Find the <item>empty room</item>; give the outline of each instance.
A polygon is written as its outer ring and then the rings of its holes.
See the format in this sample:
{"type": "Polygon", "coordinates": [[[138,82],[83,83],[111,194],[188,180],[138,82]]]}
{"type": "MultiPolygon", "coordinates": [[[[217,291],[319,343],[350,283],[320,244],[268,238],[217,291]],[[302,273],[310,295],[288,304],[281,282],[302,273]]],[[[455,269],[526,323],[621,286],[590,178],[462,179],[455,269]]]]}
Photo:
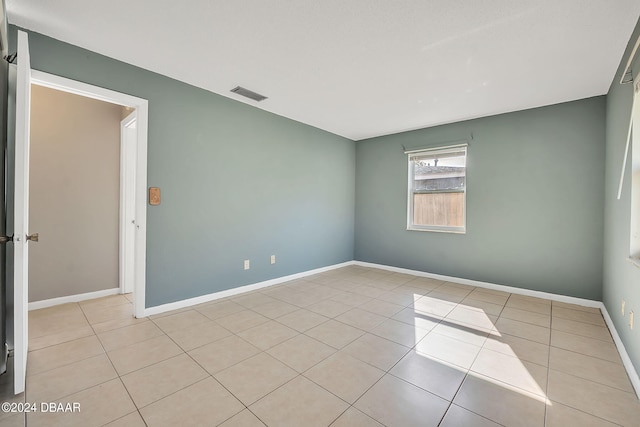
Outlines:
{"type": "Polygon", "coordinates": [[[0,19],[1,178],[0,219],[0,426],[389,426],[640,426],[640,419],[640,151],[640,45],[640,4],[636,1],[341,1],[71,1],[3,0],[0,19]]]}

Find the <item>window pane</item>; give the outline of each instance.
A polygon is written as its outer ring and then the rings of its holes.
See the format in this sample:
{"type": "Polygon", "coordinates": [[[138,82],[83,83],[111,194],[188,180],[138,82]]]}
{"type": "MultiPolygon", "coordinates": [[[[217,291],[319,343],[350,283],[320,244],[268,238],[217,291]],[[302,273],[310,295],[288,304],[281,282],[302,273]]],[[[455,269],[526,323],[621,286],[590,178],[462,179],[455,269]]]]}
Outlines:
{"type": "Polygon", "coordinates": [[[464,227],[464,193],[460,192],[451,193],[444,192],[442,193],[414,193],[414,225],[430,225],[456,227],[464,227]]]}
{"type": "Polygon", "coordinates": [[[411,155],[410,196],[412,222],[409,226],[427,227],[431,226],[445,228],[449,227],[464,230],[465,224],[465,199],[466,177],[466,148],[458,148],[418,153],[411,155]]]}
{"type": "Polygon", "coordinates": [[[413,191],[437,191],[452,190],[463,191],[465,187],[465,169],[466,157],[464,152],[447,153],[441,157],[436,154],[431,156],[421,156],[417,158],[413,158],[413,191]]]}

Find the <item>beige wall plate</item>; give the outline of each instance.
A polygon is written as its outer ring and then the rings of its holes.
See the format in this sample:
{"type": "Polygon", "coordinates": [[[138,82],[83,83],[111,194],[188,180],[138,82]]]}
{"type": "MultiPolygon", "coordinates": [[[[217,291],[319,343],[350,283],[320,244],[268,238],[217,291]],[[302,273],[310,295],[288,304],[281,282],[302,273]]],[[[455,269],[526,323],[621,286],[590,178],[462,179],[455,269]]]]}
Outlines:
{"type": "Polygon", "coordinates": [[[149,190],[149,204],[154,206],[156,205],[160,205],[161,199],[160,187],[150,187],[149,190]]]}

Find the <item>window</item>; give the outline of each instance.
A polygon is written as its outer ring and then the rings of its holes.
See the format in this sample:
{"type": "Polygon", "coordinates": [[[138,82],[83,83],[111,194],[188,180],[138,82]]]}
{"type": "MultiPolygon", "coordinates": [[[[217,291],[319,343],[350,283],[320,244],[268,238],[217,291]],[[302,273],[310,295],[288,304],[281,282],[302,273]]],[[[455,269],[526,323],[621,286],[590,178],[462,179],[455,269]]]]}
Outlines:
{"type": "Polygon", "coordinates": [[[408,152],[409,167],[408,202],[408,230],[433,231],[464,233],[466,229],[466,160],[467,148],[466,144],[460,145],[408,152]]]}
{"type": "Polygon", "coordinates": [[[621,200],[624,181],[627,174],[631,175],[630,190],[631,194],[630,201],[630,224],[629,255],[627,259],[640,268],[640,73],[639,71],[631,81],[623,81],[630,72],[628,72],[630,61],[620,83],[622,84],[632,82],[633,84],[633,101],[626,143],[618,188],[617,200],[621,200]],[[631,169],[630,173],[626,169],[629,156],[631,157],[630,162],[631,169]]]}
{"type": "Polygon", "coordinates": [[[632,110],[632,116],[633,128],[631,138],[631,212],[630,237],[630,259],[640,265],[640,82],[634,80],[634,98],[632,110]]]}

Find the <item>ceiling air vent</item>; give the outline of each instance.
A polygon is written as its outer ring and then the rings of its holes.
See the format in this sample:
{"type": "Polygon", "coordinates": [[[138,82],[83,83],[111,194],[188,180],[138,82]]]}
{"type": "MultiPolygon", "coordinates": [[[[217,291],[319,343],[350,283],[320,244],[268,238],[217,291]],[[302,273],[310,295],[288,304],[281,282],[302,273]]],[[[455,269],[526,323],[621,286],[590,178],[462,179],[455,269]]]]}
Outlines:
{"type": "Polygon", "coordinates": [[[239,86],[238,86],[233,89],[230,91],[237,94],[248,98],[258,102],[265,100],[267,97],[259,94],[252,91],[239,86]]]}

